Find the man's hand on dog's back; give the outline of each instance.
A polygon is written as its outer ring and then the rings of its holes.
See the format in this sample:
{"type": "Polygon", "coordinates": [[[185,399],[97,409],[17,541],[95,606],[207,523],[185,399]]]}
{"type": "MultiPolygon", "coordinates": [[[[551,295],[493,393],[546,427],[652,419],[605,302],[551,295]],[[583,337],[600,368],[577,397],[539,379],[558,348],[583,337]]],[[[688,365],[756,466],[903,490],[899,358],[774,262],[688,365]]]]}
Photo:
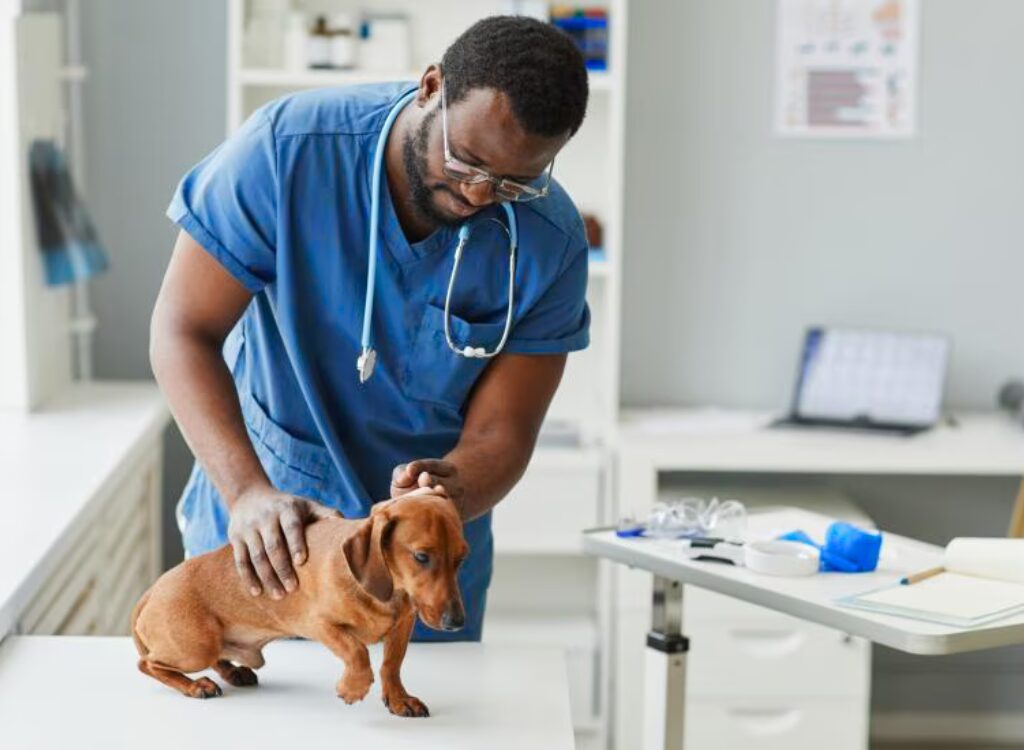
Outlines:
{"type": "Polygon", "coordinates": [[[243,494],[231,505],[228,537],[232,547],[236,568],[247,590],[255,597],[266,590],[274,599],[279,599],[299,586],[293,565],[303,565],[308,557],[305,535],[305,526],[320,518],[340,517],[340,513],[317,502],[281,492],[269,486],[253,489],[243,494]]]}

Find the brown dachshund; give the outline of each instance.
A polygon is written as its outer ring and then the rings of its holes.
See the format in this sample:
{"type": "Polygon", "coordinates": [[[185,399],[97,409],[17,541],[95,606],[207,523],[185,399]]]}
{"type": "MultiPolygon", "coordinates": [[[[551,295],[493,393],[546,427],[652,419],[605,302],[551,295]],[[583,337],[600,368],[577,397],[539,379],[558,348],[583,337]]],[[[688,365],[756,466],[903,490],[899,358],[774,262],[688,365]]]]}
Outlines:
{"type": "Polygon", "coordinates": [[[140,657],[139,670],[191,697],[203,698],[221,695],[221,688],[209,678],[190,679],[186,674],[212,668],[234,687],[257,684],[254,671],[264,665],[261,649],[270,641],[296,635],[321,642],[346,664],[336,688],[337,694],[348,704],[364,699],[374,679],[366,645],[384,640],[384,656],[380,672],[383,702],[394,715],[429,716],[427,706],[406,692],[399,673],[417,613],[431,628],[451,631],[463,627],[465,612],[455,573],[468,551],[457,510],[448,498],[427,488],[374,506],[369,519],[324,518],[307,527],[308,561],[296,569],[300,587],[280,600],[249,594],[238,575],[229,545],[183,562],[160,577],[140,599],[132,614],[132,632],[140,657]]]}

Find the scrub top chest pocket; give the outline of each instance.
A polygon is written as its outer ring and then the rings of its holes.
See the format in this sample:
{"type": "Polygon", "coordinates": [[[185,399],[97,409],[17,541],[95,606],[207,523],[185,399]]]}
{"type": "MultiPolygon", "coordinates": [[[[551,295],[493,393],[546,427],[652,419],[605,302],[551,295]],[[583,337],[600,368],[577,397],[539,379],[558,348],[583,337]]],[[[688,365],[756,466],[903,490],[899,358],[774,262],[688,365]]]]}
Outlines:
{"type": "MultiPolygon", "coordinates": [[[[445,337],[443,308],[428,303],[413,342],[403,373],[403,389],[410,398],[442,405],[457,411],[462,409],[469,391],[490,360],[458,356],[449,348],[445,337]]],[[[457,347],[471,346],[491,348],[501,339],[504,323],[469,322],[451,313],[449,323],[452,340],[457,347]]]]}

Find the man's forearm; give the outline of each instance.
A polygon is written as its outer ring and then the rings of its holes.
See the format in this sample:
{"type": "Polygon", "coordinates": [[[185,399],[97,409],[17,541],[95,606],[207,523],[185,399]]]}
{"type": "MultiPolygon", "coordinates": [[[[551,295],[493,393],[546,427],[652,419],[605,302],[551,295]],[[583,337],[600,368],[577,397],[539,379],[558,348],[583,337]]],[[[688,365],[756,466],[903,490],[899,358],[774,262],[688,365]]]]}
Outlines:
{"type": "Polygon", "coordinates": [[[457,467],[463,496],[455,499],[464,520],[470,521],[486,513],[502,500],[521,478],[528,464],[534,448],[536,437],[529,435],[520,435],[507,431],[464,436],[458,444],[445,458],[457,467]]]}
{"type": "Polygon", "coordinates": [[[229,507],[245,491],[258,487],[269,487],[270,483],[253,448],[245,427],[235,386],[218,345],[179,333],[154,331],[151,361],[155,376],[188,445],[229,507]]]}

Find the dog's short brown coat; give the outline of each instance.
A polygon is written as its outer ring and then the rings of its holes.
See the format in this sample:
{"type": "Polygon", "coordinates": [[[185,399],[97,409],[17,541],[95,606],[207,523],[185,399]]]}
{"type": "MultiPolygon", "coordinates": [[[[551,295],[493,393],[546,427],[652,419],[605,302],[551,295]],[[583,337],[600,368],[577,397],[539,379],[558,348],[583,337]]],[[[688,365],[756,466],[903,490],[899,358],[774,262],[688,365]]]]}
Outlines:
{"type": "Polygon", "coordinates": [[[249,594],[236,571],[231,546],[189,559],[163,575],[141,598],[132,614],[132,632],[140,657],[139,670],[195,698],[219,695],[221,690],[210,678],[190,679],[186,674],[212,668],[231,685],[256,685],[255,673],[264,663],[261,650],[269,641],[297,635],[322,642],[345,663],[345,670],[335,689],[347,704],[363,699],[374,681],[366,645],[384,640],[384,657],[380,673],[384,703],[392,713],[408,716],[427,716],[427,706],[404,690],[399,671],[417,613],[429,627],[455,630],[463,624],[464,608],[455,573],[468,551],[457,512],[450,500],[427,489],[376,505],[369,518],[360,520],[324,519],[307,526],[308,561],[296,567],[299,589],[279,600],[249,594]]]}

